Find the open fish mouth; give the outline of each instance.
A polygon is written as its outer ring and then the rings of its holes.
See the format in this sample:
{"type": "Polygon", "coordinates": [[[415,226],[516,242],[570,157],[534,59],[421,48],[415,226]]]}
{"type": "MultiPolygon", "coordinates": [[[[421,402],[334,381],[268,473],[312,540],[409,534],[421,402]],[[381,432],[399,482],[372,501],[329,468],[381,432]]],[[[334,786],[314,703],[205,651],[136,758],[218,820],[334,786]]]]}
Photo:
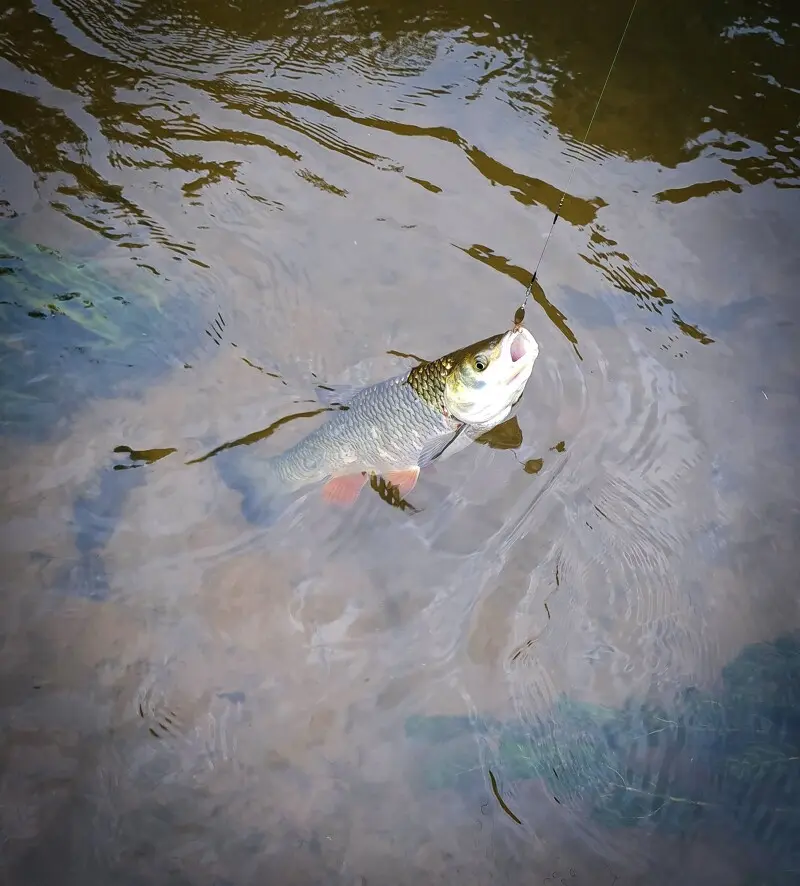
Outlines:
{"type": "Polygon", "coordinates": [[[526,328],[521,328],[511,334],[508,346],[508,354],[514,369],[514,377],[525,368],[533,363],[538,355],[538,344],[530,332],[526,328]]]}
{"type": "Polygon", "coordinates": [[[510,346],[510,355],[512,362],[516,362],[524,357],[530,350],[528,341],[526,336],[520,331],[514,337],[510,346]]]}

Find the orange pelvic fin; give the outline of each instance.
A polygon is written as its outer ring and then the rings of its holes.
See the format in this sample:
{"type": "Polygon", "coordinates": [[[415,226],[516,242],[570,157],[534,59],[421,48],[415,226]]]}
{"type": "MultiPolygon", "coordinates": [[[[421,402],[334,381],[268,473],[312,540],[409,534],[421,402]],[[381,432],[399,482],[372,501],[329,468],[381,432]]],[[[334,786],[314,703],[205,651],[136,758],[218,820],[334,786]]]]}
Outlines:
{"type": "Polygon", "coordinates": [[[327,502],[342,505],[349,505],[355,502],[368,479],[367,473],[359,473],[334,477],[325,484],[322,491],[323,499],[327,502]]]}
{"type": "Polygon", "coordinates": [[[398,490],[401,497],[404,497],[410,493],[416,485],[420,471],[419,467],[415,467],[403,470],[389,472],[385,474],[385,480],[395,486],[398,490]]]}

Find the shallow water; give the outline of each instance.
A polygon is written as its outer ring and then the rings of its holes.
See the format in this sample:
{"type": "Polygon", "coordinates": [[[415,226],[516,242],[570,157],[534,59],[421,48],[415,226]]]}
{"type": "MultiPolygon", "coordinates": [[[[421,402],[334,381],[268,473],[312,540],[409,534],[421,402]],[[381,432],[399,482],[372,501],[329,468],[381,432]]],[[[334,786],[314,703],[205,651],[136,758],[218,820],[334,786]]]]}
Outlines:
{"type": "Polygon", "coordinates": [[[639,4],[585,147],[580,147],[630,7],[626,4],[426,3],[166,3],[52,0],[6,6],[0,17],[0,180],[2,447],[0,866],[5,883],[378,883],[763,884],[796,882],[800,836],[800,728],[776,686],[795,685],[753,665],[750,693],[727,694],[723,668],[800,627],[796,586],[798,383],[796,307],[800,170],[800,17],[789,2],[639,4]],[[541,352],[514,424],[424,474],[403,511],[367,489],[352,509],[329,508],[314,489],[268,530],[248,523],[217,465],[233,454],[253,461],[289,446],[324,418],[314,385],[376,381],[508,326],[568,187],[526,316],[541,352]],[[725,728],[759,722],[746,754],[773,753],[771,775],[736,782],[725,728]],[[594,814],[611,772],[651,804],[623,822],[594,814]],[[649,711],[654,704],[670,727],[645,725],[594,731],[603,710],[649,711]],[[711,724],[690,707],[690,689],[727,714],[711,724]],[[597,753],[607,739],[627,759],[625,773],[597,753]],[[754,699],[785,711],[771,721],[754,699]],[[682,806],[692,814],[675,822],[664,812],[682,806]],[[676,725],[700,719],[688,740],[676,725]]]}

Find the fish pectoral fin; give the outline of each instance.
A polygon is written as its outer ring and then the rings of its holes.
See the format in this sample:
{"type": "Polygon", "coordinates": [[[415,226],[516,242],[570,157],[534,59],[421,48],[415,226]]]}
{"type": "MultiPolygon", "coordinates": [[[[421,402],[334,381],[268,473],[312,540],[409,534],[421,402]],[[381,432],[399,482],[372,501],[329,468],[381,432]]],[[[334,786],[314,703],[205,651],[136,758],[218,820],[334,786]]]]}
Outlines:
{"type": "Polygon", "coordinates": [[[341,385],[321,384],[315,385],[315,393],[317,398],[323,405],[332,406],[346,406],[351,399],[361,390],[358,386],[339,384],[341,385]]]}
{"type": "Polygon", "coordinates": [[[456,451],[471,440],[464,433],[466,425],[462,424],[455,431],[435,438],[426,445],[422,450],[419,457],[419,463],[423,466],[432,462],[439,457],[457,440],[462,436],[463,439],[455,449],[456,451]]]}
{"type": "Polygon", "coordinates": [[[358,497],[361,490],[368,480],[368,474],[361,472],[360,473],[333,477],[324,485],[322,493],[323,498],[326,502],[344,505],[352,504],[358,497]]]}
{"type": "Polygon", "coordinates": [[[415,466],[409,469],[387,472],[383,478],[397,488],[401,498],[409,494],[416,485],[420,471],[419,467],[415,466]]]}

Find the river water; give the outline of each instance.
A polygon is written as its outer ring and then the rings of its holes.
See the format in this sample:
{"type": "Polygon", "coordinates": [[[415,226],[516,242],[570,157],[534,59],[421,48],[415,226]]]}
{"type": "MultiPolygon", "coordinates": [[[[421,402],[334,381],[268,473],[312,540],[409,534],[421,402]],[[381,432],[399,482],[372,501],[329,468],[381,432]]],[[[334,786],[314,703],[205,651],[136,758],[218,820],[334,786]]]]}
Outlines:
{"type": "Polygon", "coordinates": [[[797,289],[800,278],[800,15],[788,0],[639,3],[585,146],[581,145],[630,9],[626,2],[329,2],[24,0],[0,8],[0,275],[3,527],[0,542],[0,871],[6,884],[489,884],[790,884],[800,872],[800,723],[796,718],[800,606],[795,589],[800,524],[797,289]],[[271,527],[250,524],[220,466],[234,454],[253,463],[292,444],[324,419],[315,384],[373,382],[508,327],[567,189],[526,316],[541,351],[515,421],[422,476],[404,511],[367,489],[352,508],[330,507],[314,489],[271,527]],[[744,776],[728,758],[768,760],[744,776]],[[620,791],[637,809],[608,808],[620,791]]]}

